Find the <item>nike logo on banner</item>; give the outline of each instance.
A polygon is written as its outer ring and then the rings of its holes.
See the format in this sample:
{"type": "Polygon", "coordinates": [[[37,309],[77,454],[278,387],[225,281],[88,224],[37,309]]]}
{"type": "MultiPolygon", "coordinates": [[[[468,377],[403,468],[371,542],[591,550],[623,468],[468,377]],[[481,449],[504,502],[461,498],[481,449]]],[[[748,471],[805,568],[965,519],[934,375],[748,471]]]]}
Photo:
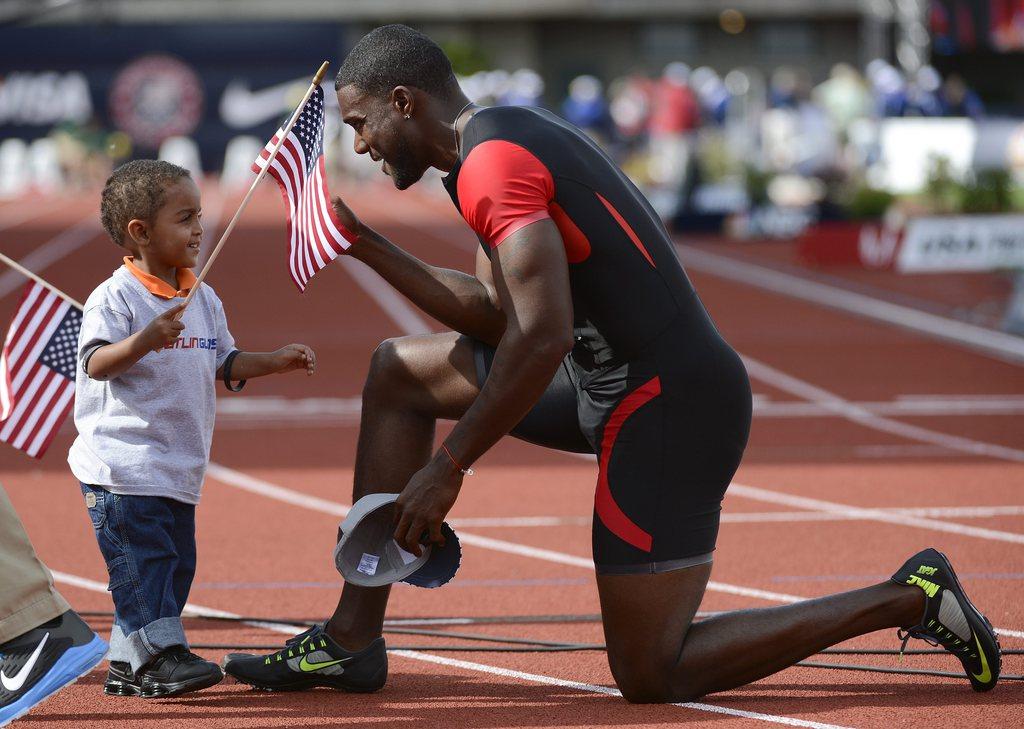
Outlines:
{"type": "Polygon", "coordinates": [[[247,129],[284,115],[296,103],[300,100],[306,84],[306,80],[301,78],[253,91],[244,82],[232,81],[226,86],[220,101],[220,111],[221,119],[227,126],[240,129],[247,129]]]}
{"type": "Polygon", "coordinates": [[[310,662],[306,656],[303,656],[299,663],[299,667],[302,671],[307,672],[315,671],[345,662],[351,659],[348,658],[322,662],[310,662]]]}
{"type": "Polygon", "coordinates": [[[9,678],[3,670],[0,670],[0,682],[7,691],[14,692],[18,691],[24,684],[33,668],[48,638],[49,633],[46,633],[27,661],[21,668],[15,676],[9,678]]]}

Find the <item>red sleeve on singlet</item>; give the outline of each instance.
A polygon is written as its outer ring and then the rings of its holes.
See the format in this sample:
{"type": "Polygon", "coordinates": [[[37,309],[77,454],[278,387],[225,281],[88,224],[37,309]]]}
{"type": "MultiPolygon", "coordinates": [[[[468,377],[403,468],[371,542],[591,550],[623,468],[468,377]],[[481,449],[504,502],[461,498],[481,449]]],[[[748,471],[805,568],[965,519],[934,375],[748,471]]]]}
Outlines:
{"type": "Polygon", "coordinates": [[[474,147],[463,163],[457,182],[457,194],[462,215],[472,228],[493,248],[514,232],[531,223],[549,217],[548,206],[554,196],[554,183],[550,172],[540,160],[523,147],[503,140],[489,140],[474,147]]]}

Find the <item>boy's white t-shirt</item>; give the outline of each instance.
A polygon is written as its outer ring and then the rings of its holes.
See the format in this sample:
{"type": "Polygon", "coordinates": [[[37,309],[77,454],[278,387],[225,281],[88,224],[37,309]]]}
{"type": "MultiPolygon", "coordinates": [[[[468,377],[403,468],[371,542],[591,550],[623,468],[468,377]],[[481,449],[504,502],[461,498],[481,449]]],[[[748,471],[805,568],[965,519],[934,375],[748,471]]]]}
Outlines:
{"type": "Polygon", "coordinates": [[[176,343],[162,350],[148,353],[124,373],[109,381],[94,380],[83,370],[82,357],[101,343],[115,343],[144,329],[155,317],[182,302],[182,298],[164,298],[151,292],[127,267],[127,263],[93,291],[85,304],[79,340],[74,413],[78,435],[69,452],[68,461],[75,478],[86,484],[99,485],[116,494],[161,496],[197,505],[209,457],[216,410],[216,372],[234,348],[221,302],[211,288],[203,283],[181,318],[185,327],[176,343]]]}

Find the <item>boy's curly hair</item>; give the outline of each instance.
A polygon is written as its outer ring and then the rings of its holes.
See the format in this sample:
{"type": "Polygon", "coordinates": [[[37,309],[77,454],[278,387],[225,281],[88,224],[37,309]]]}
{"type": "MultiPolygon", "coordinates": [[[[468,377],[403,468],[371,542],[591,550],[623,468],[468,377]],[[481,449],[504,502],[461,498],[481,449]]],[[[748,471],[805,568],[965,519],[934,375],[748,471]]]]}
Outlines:
{"type": "Polygon", "coordinates": [[[189,170],[165,161],[151,160],[135,160],[118,167],[107,180],[101,196],[100,212],[102,225],[115,243],[123,246],[128,224],[132,219],[152,221],[160,207],[164,203],[166,186],[182,178],[190,177],[189,170]]]}

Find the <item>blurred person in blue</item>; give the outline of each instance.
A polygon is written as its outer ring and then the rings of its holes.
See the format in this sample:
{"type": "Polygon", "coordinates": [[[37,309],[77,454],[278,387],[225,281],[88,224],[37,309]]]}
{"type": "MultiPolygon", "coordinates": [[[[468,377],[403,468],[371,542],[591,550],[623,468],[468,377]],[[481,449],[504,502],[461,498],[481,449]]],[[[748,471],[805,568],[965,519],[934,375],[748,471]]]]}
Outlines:
{"type": "Polygon", "coordinates": [[[569,84],[567,96],[562,105],[562,116],[569,122],[583,130],[600,143],[605,144],[611,139],[612,125],[607,101],[604,96],[603,83],[594,76],[585,74],[574,78],[569,84]]]}
{"type": "Polygon", "coordinates": [[[978,94],[968,87],[962,76],[958,74],[950,74],[944,82],[941,91],[941,99],[944,115],[952,117],[965,117],[977,120],[983,118],[986,114],[984,105],[978,94]]]}

